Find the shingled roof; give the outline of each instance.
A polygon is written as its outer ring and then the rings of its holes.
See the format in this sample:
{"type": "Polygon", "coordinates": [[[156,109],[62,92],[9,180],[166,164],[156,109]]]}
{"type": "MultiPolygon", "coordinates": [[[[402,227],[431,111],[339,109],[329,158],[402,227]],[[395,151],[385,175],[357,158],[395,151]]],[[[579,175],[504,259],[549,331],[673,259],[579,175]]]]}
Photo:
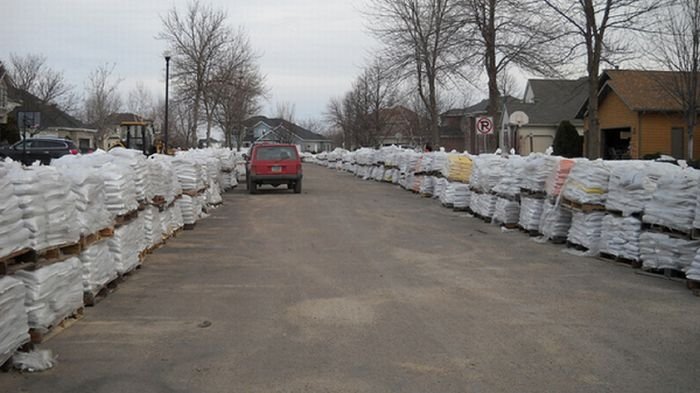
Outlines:
{"type": "Polygon", "coordinates": [[[269,126],[272,130],[282,127],[296,136],[305,141],[326,141],[329,139],[321,135],[313,132],[295,124],[283,119],[275,118],[271,119],[264,116],[255,116],[244,121],[244,126],[251,128],[261,122],[263,122],[269,126]]]}
{"type": "Polygon", "coordinates": [[[40,129],[56,128],[85,129],[89,128],[79,120],[60,109],[55,105],[42,102],[39,98],[24,90],[15,87],[10,84],[8,86],[8,97],[14,101],[21,103],[21,105],[15,108],[14,112],[41,112],[40,129]]]}

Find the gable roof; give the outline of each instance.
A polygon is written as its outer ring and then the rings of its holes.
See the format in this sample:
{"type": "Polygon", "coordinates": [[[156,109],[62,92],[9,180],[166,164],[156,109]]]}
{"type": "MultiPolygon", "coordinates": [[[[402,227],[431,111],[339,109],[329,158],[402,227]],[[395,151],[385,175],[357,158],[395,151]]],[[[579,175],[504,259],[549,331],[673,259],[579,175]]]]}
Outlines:
{"type": "Polygon", "coordinates": [[[13,110],[14,113],[21,112],[41,112],[40,130],[51,128],[59,128],[80,129],[87,130],[88,128],[79,120],[58,108],[56,105],[44,103],[39,98],[24,90],[16,88],[12,84],[8,84],[8,97],[13,100],[22,104],[13,110]]]}
{"type": "MultiPolygon", "coordinates": [[[[441,116],[446,117],[450,117],[473,116],[486,113],[488,108],[489,100],[485,99],[478,103],[465,108],[459,109],[460,108],[451,109],[445,112],[443,112],[441,116]]],[[[500,112],[502,107],[504,103],[508,104],[512,102],[518,101],[518,99],[509,95],[504,97],[500,97],[500,102],[498,107],[500,112]]]]}
{"type": "Polygon", "coordinates": [[[329,139],[286,120],[277,118],[271,119],[264,116],[253,116],[242,123],[249,128],[255,127],[258,123],[262,122],[269,126],[273,130],[280,128],[283,128],[304,141],[326,141],[329,139]]]}
{"type": "Polygon", "coordinates": [[[106,118],[104,124],[113,126],[118,125],[124,122],[149,122],[150,120],[143,117],[139,115],[132,113],[113,113],[106,118]]]}
{"type": "Polygon", "coordinates": [[[527,90],[531,90],[534,98],[532,101],[518,100],[506,104],[509,115],[517,111],[522,111],[528,115],[530,125],[558,125],[561,121],[568,120],[576,124],[582,123],[576,117],[582,104],[588,96],[588,81],[586,77],[572,80],[554,79],[529,79],[527,90]]]}

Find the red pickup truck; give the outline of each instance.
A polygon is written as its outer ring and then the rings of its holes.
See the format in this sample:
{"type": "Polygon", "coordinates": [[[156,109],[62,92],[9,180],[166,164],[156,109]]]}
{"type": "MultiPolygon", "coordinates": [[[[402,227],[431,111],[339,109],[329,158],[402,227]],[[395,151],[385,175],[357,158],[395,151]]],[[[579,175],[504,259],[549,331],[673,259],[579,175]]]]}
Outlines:
{"type": "Polygon", "coordinates": [[[293,189],[295,193],[301,193],[302,187],[302,163],[296,146],[292,144],[278,144],[266,143],[253,145],[250,150],[246,167],[246,174],[247,186],[249,193],[254,194],[257,192],[257,187],[263,184],[269,184],[275,187],[283,184],[287,184],[288,189],[293,189]]]}

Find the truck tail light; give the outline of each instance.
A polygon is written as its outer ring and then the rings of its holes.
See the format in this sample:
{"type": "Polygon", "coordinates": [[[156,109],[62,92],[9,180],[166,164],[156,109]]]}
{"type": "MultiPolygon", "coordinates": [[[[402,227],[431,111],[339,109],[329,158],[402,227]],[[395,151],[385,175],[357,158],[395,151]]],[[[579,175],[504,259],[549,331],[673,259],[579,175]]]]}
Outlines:
{"type": "Polygon", "coordinates": [[[80,152],[76,149],[70,149],[70,154],[75,155],[76,155],[80,152]]]}

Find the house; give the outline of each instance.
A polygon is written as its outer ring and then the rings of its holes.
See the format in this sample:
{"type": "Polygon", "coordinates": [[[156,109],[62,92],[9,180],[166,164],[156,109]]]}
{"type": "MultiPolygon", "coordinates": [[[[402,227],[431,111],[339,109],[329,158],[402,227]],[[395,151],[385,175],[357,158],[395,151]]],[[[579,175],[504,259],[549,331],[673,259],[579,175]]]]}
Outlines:
{"type": "Polygon", "coordinates": [[[515,149],[519,154],[526,155],[532,152],[544,152],[548,147],[552,146],[557,128],[562,121],[570,121],[583,136],[583,121],[576,118],[582,104],[586,100],[588,93],[588,81],[586,77],[574,80],[556,79],[528,79],[524,95],[522,100],[507,100],[504,104],[501,116],[501,131],[499,135],[499,147],[504,150],[515,149]],[[511,115],[516,112],[523,112],[527,119],[527,124],[518,124],[511,121],[511,115]]]}
{"type": "Polygon", "coordinates": [[[79,120],[52,104],[46,103],[27,91],[14,87],[11,83],[6,85],[8,100],[17,103],[7,117],[12,117],[17,123],[21,135],[26,131],[29,137],[38,136],[50,136],[70,139],[78,146],[81,151],[87,151],[96,148],[96,138],[97,130],[86,126],[79,120]],[[26,123],[23,119],[27,119],[26,123]]]}
{"type": "MultiPolygon", "coordinates": [[[[476,154],[495,151],[498,146],[498,133],[496,132],[487,136],[483,136],[476,131],[476,119],[481,116],[486,116],[489,102],[487,98],[474,105],[461,109],[451,109],[441,114],[440,119],[440,146],[445,148],[446,151],[455,150],[461,151],[465,150],[476,154]]],[[[499,108],[503,108],[505,105],[518,100],[511,96],[501,97],[499,108]]],[[[500,120],[501,114],[501,110],[498,114],[496,121],[500,120]]]]}
{"type": "Polygon", "coordinates": [[[0,61],[0,124],[8,124],[8,116],[12,111],[16,107],[20,105],[20,103],[15,101],[10,98],[9,90],[12,83],[6,70],[0,61]]]}
{"type": "Polygon", "coordinates": [[[266,141],[270,142],[287,143],[295,144],[299,147],[301,152],[314,152],[331,151],[331,141],[327,138],[288,121],[283,119],[270,119],[264,116],[255,116],[243,122],[245,129],[245,136],[243,139],[242,147],[250,147],[253,143],[266,141]]]}
{"type": "Polygon", "coordinates": [[[379,111],[382,124],[383,134],[380,138],[379,144],[385,146],[393,145],[406,146],[422,146],[425,142],[425,138],[420,131],[420,123],[418,115],[413,111],[401,105],[397,105],[390,108],[384,108],[379,111]]]}
{"type": "MultiPolygon", "coordinates": [[[[675,96],[673,87],[681,74],[677,72],[632,70],[606,70],[601,74],[598,93],[600,141],[599,146],[588,146],[589,139],[588,130],[584,132],[584,145],[588,150],[595,149],[603,157],[608,159],[626,157],[638,159],[648,155],[659,153],[670,155],[677,158],[688,158],[688,140],[681,102],[675,96]]],[[[587,100],[580,109],[579,116],[588,125],[587,100]]],[[[700,143],[696,137],[692,148],[694,157],[700,156],[700,143]]],[[[694,133],[698,132],[697,126],[694,133]]]]}

